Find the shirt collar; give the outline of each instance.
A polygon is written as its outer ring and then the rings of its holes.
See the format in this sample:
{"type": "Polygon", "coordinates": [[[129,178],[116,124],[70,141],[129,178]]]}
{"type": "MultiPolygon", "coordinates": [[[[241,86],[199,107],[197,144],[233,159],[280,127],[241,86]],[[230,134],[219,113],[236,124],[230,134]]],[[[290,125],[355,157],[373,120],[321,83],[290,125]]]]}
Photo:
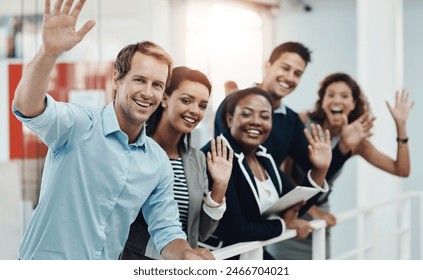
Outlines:
{"type": "MultiPolygon", "coordinates": [[[[279,105],[274,111],[274,113],[279,114],[287,115],[286,114],[286,106],[283,104],[282,99],[279,105]]],[[[260,86],[260,84],[255,82],[254,82],[252,86],[252,87],[256,87],[260,86]]]]}
{"type": "MultiPolygon", "coordinates": [[[[106,106],[103,111],[103,126],[104,136],[106,136],[113,133],[117,131],[121,131],[121,133],[123,133],[120,128],[114,108],[114,102],[112,102],[106,106]]],[[[134,145],[138,147],[138,146],[142,146],[145,144],[146,138],[145,128],[145,124],[144,124],[141,132],[140,135],[134,145]]]]}
{"type": "Polygon", "coordinates": [[[274,111],[275,114],[281,114],[286,115],[287,110],[285,105],[282,101],[282,99],[279,105],[274,111]]]}

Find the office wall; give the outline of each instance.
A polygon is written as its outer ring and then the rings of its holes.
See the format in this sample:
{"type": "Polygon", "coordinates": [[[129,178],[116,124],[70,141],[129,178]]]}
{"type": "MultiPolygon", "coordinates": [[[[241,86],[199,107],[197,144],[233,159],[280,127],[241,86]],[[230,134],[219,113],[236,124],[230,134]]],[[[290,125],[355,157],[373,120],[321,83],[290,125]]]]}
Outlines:
{"type": "Polygon", "coordinates": [[[9,160],[9,113],[8,115],[9,110],[8,106],[9,102],[8,85],[8,78],[7,63],[0,61],[0,121],[0,163],[5,162],[9,160]]]}
{"type": "Polygon", "coordinates": [[[15,161],[11,162],[0,163],[0,260],[5,259],[17,259],[18,246],[20,241],[20,237],[22,232],[22,224],[21,205],[22,195],[20,186],[21,182],[21,164],[15,161]]]}
{"type": "MultiPolygon", "coordinates": [[[[423,119],[423,84],[422,79],[423,73],[422,69],[423,61],[423,28],[423,1],[419,0],[404,0],[404,63],[405,67],[404,75],[405,87],[412,95],[413,100],[415,100],[415,106],[410,115],[410,120],[408,124],[408,132],[410,140],[409,144],[411,151],[411,176],[404,180],[404,189],[407,191],[423,191],[423,174],[421,171],[423,167],[423,146],[420,144],[423,143],[423,135],[421,127],[418,123],[423,119]]],[[[415,225],[412,226],[417,233],[412,239],[413,248],[412,249],[413,257],[418,259],[417,251],[423,247],[423,242],[420,238],[423,234],[415,225]]],[[[413,221],[420,219],[422,222],[421,211],[419,216],[419,209],[415,204],[412,209],[413,214],[413,221]]]]}

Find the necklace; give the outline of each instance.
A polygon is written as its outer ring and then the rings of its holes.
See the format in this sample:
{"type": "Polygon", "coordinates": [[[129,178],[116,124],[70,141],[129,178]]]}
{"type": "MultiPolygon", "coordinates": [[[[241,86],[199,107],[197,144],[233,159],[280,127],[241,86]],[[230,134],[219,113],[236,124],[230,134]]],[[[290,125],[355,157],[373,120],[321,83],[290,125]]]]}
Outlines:
{"type": "Polygon", "coordinates": [[[255,158],[254,156],[254,161],[255,163],[261,178],[259,180],[261,181],[257,183],[259,184],[261,189],[266,193],[267,197],[269,197],[269,199],[272,195],[272,193],[266,180],[267,178],[266,174],[263,171],[260,164],[259,163],[256,156],[255,158]]]}
{"type": "Polygon", "coordinates": [[[259,163],[257,159],[257,157],[253,156],[254,161],[259,174],[261,178],[258,178],[259,180],[258,184],[262,190],[266,193],[267,197],[271,198],[271,190],[269,190],[269,187],[266,181],[267,178],[265,174],[262,169],[262,167],[259,163]]]}
{"type": "Polygon", "coordinates": [[[264,181],[265,179],[266,181],[266,176],[263,171],[260,164],[259,163],[256,156],[254,154],[253,156],[253,160],[256,166],[257,171],[258,171],[260,177],[259,179],[264,181]]]}

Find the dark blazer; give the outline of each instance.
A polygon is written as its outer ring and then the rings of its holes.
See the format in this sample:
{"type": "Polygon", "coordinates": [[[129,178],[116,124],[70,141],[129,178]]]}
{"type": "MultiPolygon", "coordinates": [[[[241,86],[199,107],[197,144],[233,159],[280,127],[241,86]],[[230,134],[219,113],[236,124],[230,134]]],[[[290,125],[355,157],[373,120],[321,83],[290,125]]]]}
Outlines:
{"type": "MultiPolygon", "coordinates": [[[[221,136],[227,141],[228,147],[234,151],[233,167],[231,176],[226,193],[226,200],[227,208],[225,213],[220,221],[216,231],[214,234],[223,241],[224,246],[240,242],[260,240],[266,240],[280,235],[283,231],[282,224],[279,219],[273,220],[262,218],[259,203],[259,197],[255,180],[253,174],[246,161],[241,148],[232,137],[227,129],[221,136]]],[[[287,193],[294,187],[288,178],[280,171],[279,167],[275,162],[264,146],[259,146],[256,152],[257,158],[264,167],[269,175],[280,197],[287,193]]],[[[205,154],[210,150],[210,142],[201,149],[205,154]]],[[[314,203],[309,202],[300,210],[305,211],[314,203]]],[[[306,177],[302,185],[307,186],[312,186],[306,177]]]]}
{"type": "MultiPolygon", "coordinates": [[[[207,240],[217,227],[219,221],[212,219],[203,209],[203,198],[208,194],[208,183],[206,161],[204,154],[191,147],[188,151],[182,154],[182,159],[189,195],[189,210],[188,217],[187,240],[191,247],[198,247],[198,240],[203,241],[207,240]]],[[[145,256],[158,258],[154,255],[150,255],[148,247],[153,246],[148,231],[148,227],[143,217],[141,211],[138,216],[131,226],[129,235],[123,251],[121,255],[121,259],[146,259],[145,256]]]]}

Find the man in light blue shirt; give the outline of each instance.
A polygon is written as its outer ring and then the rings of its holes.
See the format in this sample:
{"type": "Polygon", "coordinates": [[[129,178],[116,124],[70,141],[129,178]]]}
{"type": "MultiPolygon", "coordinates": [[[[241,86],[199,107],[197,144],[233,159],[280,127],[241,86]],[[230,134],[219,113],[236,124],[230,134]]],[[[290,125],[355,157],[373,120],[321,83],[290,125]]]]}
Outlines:
{"type": "Polygon", "coordinates": [[[72,0],[58,1],[50,13],[50,1],[46,0],[43,30],[43,43],[39,51],[27,67],[18,86],[13,103],[14,113],[25,125],[39,135],[49,149],[46,160],[42,181],[40,200],[23,238],[19,252],[19,259],[117,259],[127,238],[130,226],[141,208],[149,226],[149,230],[157,248],[165,259],[192,259],[211,258],[210,252],[189,247],[180,225],[177,205],[173,197],[173,177],[172,168],[164,151],[150,138],[145,135],[144,123],[160,103],[165,88],[169,82],[172,59],[162,48],[151,42],[143,42],[129,45],[120,51],[116,60],[113,78],[114,102],[102,108],[96,109],[81,105],[57,102],[50,96],[46,94],[49,77],[59,56],[76,45],[95,25],[94,21],[87,21],[79,31],[75,31],[76,21],[85,1],[80,1],[72,8],[72,0]]]}

